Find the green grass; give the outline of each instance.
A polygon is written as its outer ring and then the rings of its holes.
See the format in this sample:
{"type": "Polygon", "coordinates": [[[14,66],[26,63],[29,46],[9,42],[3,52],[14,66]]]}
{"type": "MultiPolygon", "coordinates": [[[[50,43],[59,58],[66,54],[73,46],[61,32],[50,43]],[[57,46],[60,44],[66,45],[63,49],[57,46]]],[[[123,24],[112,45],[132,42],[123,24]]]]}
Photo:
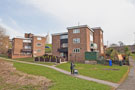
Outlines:
{"type": "Polygon", "coordinates": [[[45,45],[51,48],[45,48],[45,53],[51,53],[52,51],[52,44],[47,44],[45,45]]]}
{"type": "Polygon", "coordinates": [[[19,58],[14,60],[23,61],[29,62],[41,64],[50,65],[51,66],[55,64],[56,63],[50,62],[35,62],[34,59],[35,58],[19,58]]]}
{"type": "MultiPolygon", "coordinates": [[[[111,66],[106,66],[97,64],[97,65],[82,64],[76,63],[78,64],[74,64],[76,65],[75,69],[78,69],[79,73],[80,74],[86,76],[95,78],[108,81],[114,82],[116,83],[120,81],[120,80],[127,71],[128,70],[128,66],[115,66],[117,65],[111,66]],[[105,69],[120,69],[118,70],[103,70],[105,69]]],[[[63,69],[67,71],[70,71],[70,63],[63,63],[65,64],[61,64],[55,67],[57,67],[63,69]]]]}
{"type": "Polygon", "coordinates": [[[8,58],[8,56],[4,54],[0,54],[0,57],[7,58],[8,58]]]}
{"type": "Polygon", "coordinates": [[[93,82],[92,82],[85,80],[80,79],[66,75],[61,73],[57,71],[46,67],[34,65],[19,63],[14,62],[14,67],[16,67],[16,69],[25,73],[34,75],[43,76],[51,80],[53,84],[53,85],[49,87],[49,90],[109,90],[112,88],[109,86],[105,85],[93,82]]]}
{"type": "Polygon", "coordinates": [[[131,54],[132,57],[135,61],[135,54],[131,54]]]}

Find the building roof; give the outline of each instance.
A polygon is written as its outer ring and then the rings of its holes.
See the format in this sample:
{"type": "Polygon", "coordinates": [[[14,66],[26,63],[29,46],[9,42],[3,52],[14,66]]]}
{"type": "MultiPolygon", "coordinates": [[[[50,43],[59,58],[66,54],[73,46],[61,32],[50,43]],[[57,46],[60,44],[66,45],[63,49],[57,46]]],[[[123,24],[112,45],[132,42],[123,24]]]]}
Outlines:
{"type": "Polygon", "coordinates": [[[57,33],[51,35],[53,36],[54,35],[67,35],[68,33],[69,32],[65,32],[61,33],[57,33]]]}
{"type": "Polygon", "coordinates": [[[12,39],[20,39],[27,40],[31,40],[31,38],[27,38],[21,37],[16,37],[12,39]]]}
{"type": "Polygon", "coordinates": [[[87,25],[79,25],[77,26],[67,27],[68,30],[72,29],[85,28],[85,27],[89,28],[89,31],[90,29],[93,33],[93,30],[87,25]]]}
{"type": "Polygon", "coordinates": [[[100,27],[95,27],[91,28],[93,31],[96,30],[101,30],[103,32],[102,28],[100,27]]]}

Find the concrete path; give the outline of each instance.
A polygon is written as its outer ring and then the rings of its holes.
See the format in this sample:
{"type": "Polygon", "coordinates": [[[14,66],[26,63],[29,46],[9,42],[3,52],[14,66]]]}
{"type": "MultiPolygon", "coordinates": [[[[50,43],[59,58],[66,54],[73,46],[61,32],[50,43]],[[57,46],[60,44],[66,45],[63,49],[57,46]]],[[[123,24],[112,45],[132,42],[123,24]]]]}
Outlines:
{"type": "Polygon", "coordinates": [[[135,60],[133,60],[130,56],[130,62],[131,68],[127,78],[116,90],[135,90],[135,60]]]}
{"type": "Polygon", "coordinates": [[[2,59],[4,59],[10,61],[18,62],[28,64],[37,65],[47,67],[58,71],[65,74],[75,77],[80,78],[86,80],[95,82],[103,84],[108,85],[112,87],[116,88],[120,85],[119,84],[110,82],[108,81],[101,80],[93,78],[87,77],[88,76],[78,75],[71,75],[71,73],[67,71],[57,68],[53,66],[51,66],[40,64],[27,62],[23,61],[19,61],[15,60],[2,58],[0,57],[2,59]]]}

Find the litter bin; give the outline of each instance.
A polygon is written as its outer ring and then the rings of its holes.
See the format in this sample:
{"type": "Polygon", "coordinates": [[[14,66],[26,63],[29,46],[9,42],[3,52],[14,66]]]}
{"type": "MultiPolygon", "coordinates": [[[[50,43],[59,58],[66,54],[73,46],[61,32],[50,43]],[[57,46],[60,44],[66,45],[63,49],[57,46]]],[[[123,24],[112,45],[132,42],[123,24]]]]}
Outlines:
{"type": "Polygon", "coordinates": [[[109,66],[112,66],[112,60],[109,60],[109,66]]]}
{"type": "Polygon", "coordinates": [[[119,61],[119,65],[122,66],[123,65],[122,61],[119,61]]]}
{"type": "Polygon", "coordinates": [[[78,74],[78,70],[76,69],[74,69],[74,74],[78,74]]]}

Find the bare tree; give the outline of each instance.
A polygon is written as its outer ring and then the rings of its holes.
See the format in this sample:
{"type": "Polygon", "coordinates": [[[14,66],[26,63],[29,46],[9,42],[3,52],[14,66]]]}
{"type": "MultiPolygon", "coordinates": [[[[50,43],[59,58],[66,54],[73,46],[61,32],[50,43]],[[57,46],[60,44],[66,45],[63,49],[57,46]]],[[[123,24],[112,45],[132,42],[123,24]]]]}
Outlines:
{"type": "Polygon", "coordinates": [[[114,43],[109,46],[111,47],[118,47],[118,45],[114,43]]]}
{"type": "Polygon", "coordinates": [[[119,43],[119,46],[124,46],[124,43],[121,41],[117,42],[119,43]]]}
{"type": "Polygon", "coordinates": [[[9,36],[6,35],[6,29],[1,26],[0,27],[0,53],[5,54],[7,53],[8,49],[9,40],[9,36]]]}

